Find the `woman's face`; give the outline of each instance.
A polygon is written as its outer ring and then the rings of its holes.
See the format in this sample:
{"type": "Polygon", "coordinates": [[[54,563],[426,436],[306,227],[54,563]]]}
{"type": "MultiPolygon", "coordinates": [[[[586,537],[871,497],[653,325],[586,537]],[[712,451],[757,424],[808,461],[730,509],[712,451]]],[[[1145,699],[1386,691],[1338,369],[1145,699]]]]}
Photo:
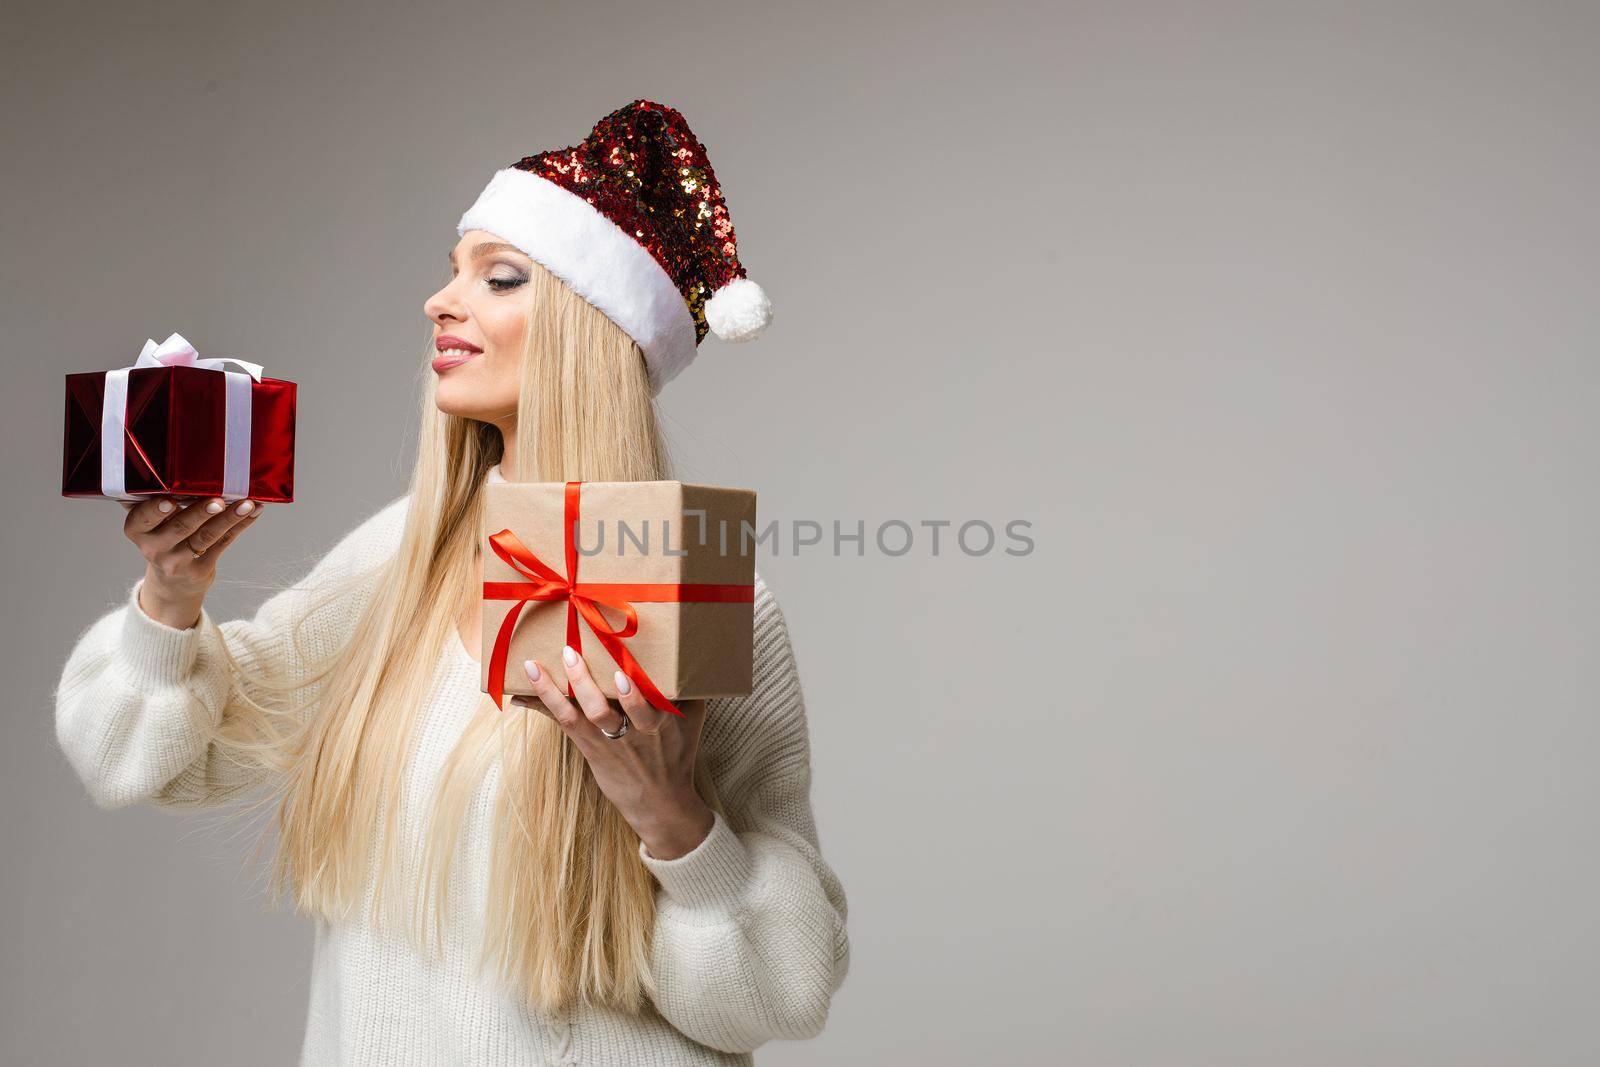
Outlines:
{"type": "Polygon", "coordinates": [[[502,424],[516,415],[520,383],[520,367],[531,294],[532,259],[497,236],[484,230],[468,230],[448,254],[453,278],[425,302],[423,309],[434,325],[436,406],[448,414],[502,424]]]}

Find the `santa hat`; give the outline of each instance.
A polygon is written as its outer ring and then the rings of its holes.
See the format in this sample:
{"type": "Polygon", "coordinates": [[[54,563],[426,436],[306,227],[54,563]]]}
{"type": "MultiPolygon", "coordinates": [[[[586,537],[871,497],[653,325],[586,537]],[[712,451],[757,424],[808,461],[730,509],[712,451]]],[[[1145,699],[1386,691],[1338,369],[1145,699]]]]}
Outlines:
{"type": "Polygon", "coordinates": [[[487,230],[519,248],[606,315],[640,345],[655,394],[691,362],[708,330],[727,342],[755,339],[771,320],[771,302],[739,262],[734,229],[707,154],[677,109],[641,98],[603,117],[580,145],[533,154],[496,173],[458,223],[458,235],[473,229],[487,230]]]}

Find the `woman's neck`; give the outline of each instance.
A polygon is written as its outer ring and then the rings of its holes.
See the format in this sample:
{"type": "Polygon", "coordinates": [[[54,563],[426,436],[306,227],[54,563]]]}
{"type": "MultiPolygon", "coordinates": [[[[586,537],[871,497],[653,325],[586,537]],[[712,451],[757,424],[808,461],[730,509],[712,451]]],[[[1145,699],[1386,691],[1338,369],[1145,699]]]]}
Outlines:
{"type": "Polygon", "coordinates": [[[499,464],[501,474],[508,482],[517,480],[516,462],[517,450],[517,433],[514,419],[505,424],[497,424],[501,433],[503,445],[501,458],[499,464]]]}

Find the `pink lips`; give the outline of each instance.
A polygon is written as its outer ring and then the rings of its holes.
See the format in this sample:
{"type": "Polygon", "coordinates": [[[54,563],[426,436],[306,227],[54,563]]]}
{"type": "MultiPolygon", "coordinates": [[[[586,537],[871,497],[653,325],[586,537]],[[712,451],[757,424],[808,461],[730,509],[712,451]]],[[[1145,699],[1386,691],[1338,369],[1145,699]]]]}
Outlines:
{"type": "Polygon", "coordinates": [[[434,344],[442,353],[431,361],[432,368],[436,373],[440,373],[469,361],[482,351],[477,347],[453,335],[440,335],[434,344]],[[466,354],[442,354],[447,349],[467,349],[466,354]]]}
{"type": "Polygon", "coordinates": [[[447,370],[463,364],[469,361],[480,353],[469,353],[464,355],[441,355],[434,358],[431,362],[432,369],[437,373],[441,373],[447,370]]]}

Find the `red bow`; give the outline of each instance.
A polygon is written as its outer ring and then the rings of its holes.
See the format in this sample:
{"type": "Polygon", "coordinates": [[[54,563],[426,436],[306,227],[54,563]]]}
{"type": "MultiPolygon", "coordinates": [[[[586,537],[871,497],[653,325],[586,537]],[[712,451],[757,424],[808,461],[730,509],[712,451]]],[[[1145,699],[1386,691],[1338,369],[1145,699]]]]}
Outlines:
{"type": "MultiPolygon", "coordinates": [[[[577,617],[581,614],[607,651],[648,702],[660,710],[682,717],[682,712],[662,694],[623,643],[638,631],[638,616],[632,602],[753,602],[754,586],[705,583],[577,583],[578,557],[575,536],[579,513],[580,481],[567,481],[564,496],[564,545],[567,574],[566,578],[545,564],[508,528],[491,535],[488,539],[493,552],[529,582],[483,582],[483,599],[516,601],[515,606],[507,612],[495,639],[489,664],[489,694],[498,706],[503,707],[505,671],[511,637],[523,608],[531,601],[567,600],[567,644],[581,655],[581,637],[577,617]],[[621,629],[613,628],[599,607],[602,603],[622,612],[628,621],[621,629]]],[[[574,694],[569,680],[567,694],[570,699],[574,694]]]]}

